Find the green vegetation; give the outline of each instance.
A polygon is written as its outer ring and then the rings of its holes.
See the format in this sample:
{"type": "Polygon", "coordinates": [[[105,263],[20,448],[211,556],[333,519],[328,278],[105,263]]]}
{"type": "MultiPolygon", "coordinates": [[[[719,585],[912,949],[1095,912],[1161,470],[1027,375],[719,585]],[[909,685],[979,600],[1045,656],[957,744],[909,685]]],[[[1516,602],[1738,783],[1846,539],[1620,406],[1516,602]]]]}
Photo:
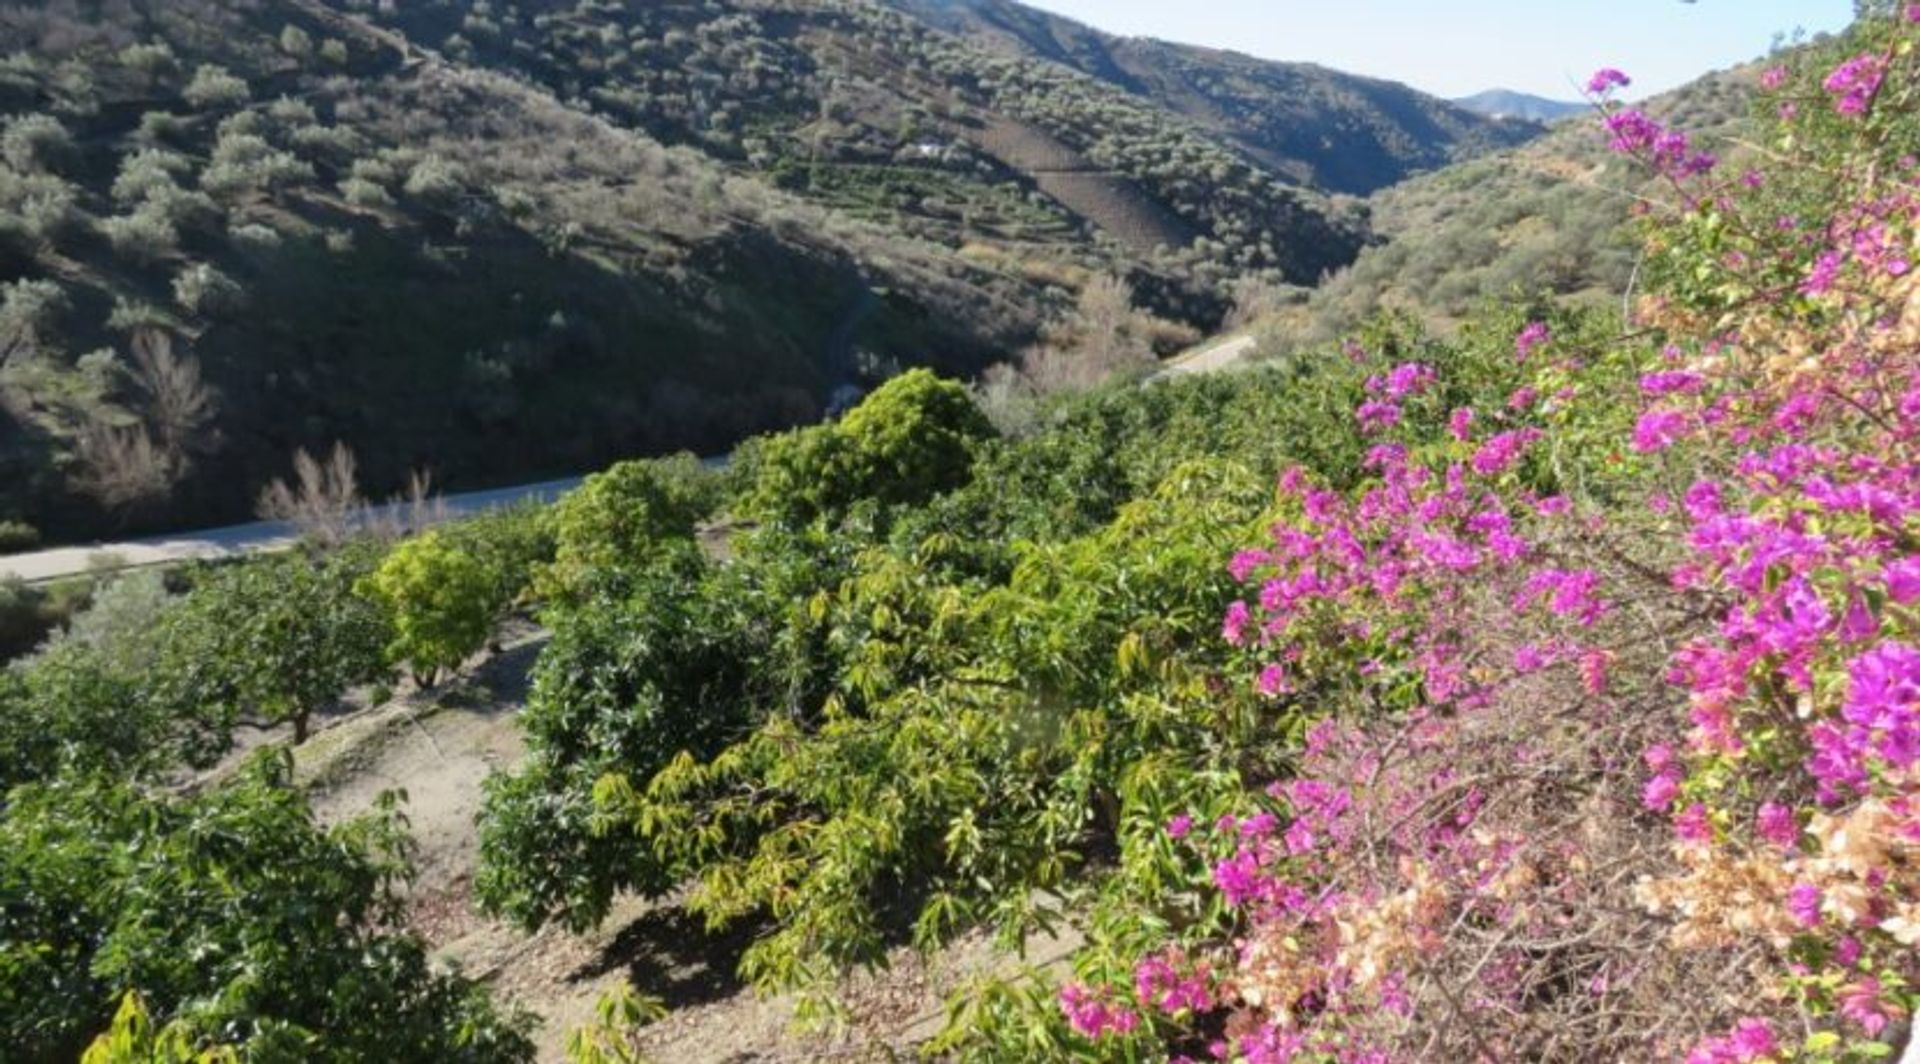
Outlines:
{"type": "Polygon", "coordinates": [[[353,594],[354,585],[367,562],[351,553],[319,564],[300,556],[260,560],[213,572],[163,618],[159,637],[161,666],[145,697],[184,712],[210,713],[227,724],[290,722],[296,742],[305,741],[314,713],[342,697],[350,689],[385,675],[384,649],[401,620],[353,594]]]}
{"type": "Polygon", "coordinates": [[[496,596],[502,584],[485,564],[436,532],[428,532],[398,544],[374,570],[355,584],[354,592],[371,600],[391,619],[392,635],[384,650],[389,664],[406,664],[420,687],[432,687],[442,673],[454,669],[484,645],[504,604],[496,596]]]}
{"type": "Polygon", "coordinates": [[[691,541],[697,522],[714,512],[721,500],[720,475],[705,469],[695,457],[685,455],[663,460],[623,462],[587,478],[581,486],[558,501],[546,520],[553,539],[553,562],[538,578],[542,597],[568,600],[583,594],[592,578],[642,562],[649,554],[668,543],[691,541]]]}
{"type": "MultiPolygon", "coordinates": [[[[762,441],[745,452],[733,504],[771,519],[756,531],[735,532],[724,563],[705,558],[674,529],[613,559],[585,594],[546,610],[555,637],[541,657],[525,718],[528,762],[489,783],[477,893],[486,907],[528,926],[593,927],[621,890],[660,896],[694,882],[686,904],[716,928],[766,921],[740,970],[761,988],[806,990],[811,1008],[830,1008],[834,978],[909,940],[930,948],[974,927],[996,928],[1009,942],[1079,912],[1106,888],[1125,894],[1178,879],[1156,827],[1184,803],[1234,809],[1247,782],[1282,770],[1299,720],[1242,676],[1239,652],[1217,641],[1218,618],[1233,588],[1222,561],[1263,527],[1278,470],[1307,461],[1342,483],[1360,479],[1365,442],[1352,416],[1371,369],[1341,359],[1277,366],[1237,376],[1108,390],[1052,405],[1032,436],[999,438],[958,390],[921,373],[900,377],[838,422],[762,441]]],[[[1481,401],[1510,387],[1508,334],[1467,347],[1444,346],[1391,323],[1366,336],[1383,358],[1426,360],[1458,371],[1458,398],[1481,401]]]]}
{"type": "Polygon", "coordinates": [[[884,506],[913,505],[965,482],[976,448],[994,432],[963,387],[916,369],[887,383],[843,419],[768,440],[740,458],[744,472],[754,481],[743,506],[747,513],[797,528],[822,518],[836,525],[857,502],[867,501],[884,506]]]}
{"type": "MultiPolygon", "coordinates": [[[[1871,410],[1916,400],[1910,266],[1911,200],[1855,203],[1884,227],[1808,277],[1818,251],[1782,225],[1732,231],[1709,196],[1642,248],[1619,239],[1624,198],[1648,191],[1569,133],[1403,183],[1375,198],[1370,234],[1354,204],[1327,195],[1526,137],[1392,87],[1098,33],[1002,1],[738,0],[219,4],[194,1],[24,19],[33,47],[0,64],[0,252],[14,277],[0,293],[1,504],[0,545],[233,507],[293,450],[353,437],[380,487],[424,456],[468,479],[668,451],[611,465],[557,502],[438,524],[426,497],[391,529],[355,528],[353,456],[342,447],[268,494],[310,537],[284,554],[1,593],[0,699],[0,1043],[31,1060],[531,1060],[530,1020],[430,954],[409,923],[410,846],[397,792],[357,819],[317,820],[289,754],[340,709],[382,700],[397,668],[429,688],[531,617],[545,630],[522,713],[527,755],[486,780],[473,901],[526,931],[596,929],[631,892],[744,941],[733,976],[831,1022],[847,975],[983,932],[1011,951],[1067,927],[1079,943],[1066,996],[1057,970],[995,971],[956,997],[930,1052],[960,1060],[1159,1059],[1307,1019],[1343,1042],[1407,982],[1363,1008],[1317,1008],[1375,971],[1537,926],[1510,961],[1563,960],[1518,998],[1443,1004],[1559,1032],[1611,992],[1560,936],[1586,907],[1634,914],[1591,947],[1667,965],[1665,923],[1631,907],[1604,851],[1552,850],[1490,887],[1511,836],[1464,830],[1477,817],[1581,816],[1534,837],[1613,831],[1636,862],[1672,851],[1665,811],[1639,795],[1641,762],[1723,804],[1725,823],[1682,823],[1715,843],[1761,820],[1740,788],[1808,760],[1776,744],[1800,702],[1781,694],[1740,750],[1674,749],[1687,707],[1643,645],[1820,628],[1820,684],[1768,673],[1765,686],[1831,709],[1869,622],[1911,641],[1911,529],[1874,527],[1899,491],[1845,497],[1833,479],[1772,477],[1782,557],[1832,584],[1751,579],[1786,606],[1719,626],[1695,576],[1735,603],[1727,558],[1668,578],[1680,524],[1729,514],[1749,443],[1795,471],[1829,460],[1795,435],[1835,413],[1781,365],[1829,349],[1828,385],[1877,366],[1871,410]],[[1267,362],[1216,376],[1150,378],[1155,360],[1222,316],[1228,297],[1294,337],[1267,362]],[[1635,271],[1666,303],[1623,338],[1620,302],[1635,271]],[[1853,526],[1863,562],[1816,573],[1828,535],[1853,526]],[[1318,981],[1310,994],[1259,983],[1274,955],[1318,981]],[[1471,908],[1423,894],[1434,853],[1471,908]],[[1721,359],[1722,318],[1767,357],[1721,359]],[[1681,444],[1764,409],[1711,454],[1681,444]],[[1344,153],[1318,148],[1319,120],[1359,131],[1344,153]],[[1289,781],[1352,789],[1335,811],[1289,781]],[[1416,853],[1390,825],[1410,816],[1432,832],[1416,853]],[[742,441],[723,470],[687,453],[742,441]],[[1430,923],[1415,940],[1387,920],[1403,909],[1430,923]],[[1354,263],[1310,298],[1290,286],[1354,263]],[[1886,323],[1830,345],[1838,320],[1886,323]],[[1517,729],[1544,705],[1579,717],[1517,729]],[[1583,600],[1602,579],[1642,594],[1583,600]],[[243,727],[270,748],[238,758],[243,727]]],[[[1884,162],[1913,150],[1911,82],[1893,83],[1886,114],[1824,111],[1814,131],[1884,162]]],[[[1906,858],[1881,870],[1871,943],[1893,1012],[1916,1005],[1897,944],[1915,891],[1906,858]]],[[[662,1007],[627,988],[569,1042],[578,1061],[637,1063],[632,1033],[662,1007]]],[[[1662,114],[1731,138],[1750,75],[1736,72],[1667,101],[1662,114]]],[[[1723,192],[1811,216],[1839,194],[1819,167],[1723,192]]],[[[1827,965],[1843,948],[1787,930],[1752,952],[1827,965]]],[[[1905,408],[1825,439],[1910,444],[1905,408]]],[[[1862,456],[1839,475],[1913,484],[1862,456]]],[[[1766,1002],[1839,1000],[1841,978],[1766,1002]]],[[[1908,787],[1906,775],[1860,773],[1848,786],[1908,787]]],[[[1743,672],[1702,699],[1745,700],[1743,672]]],[[[1866,54],[1835,96],[1879,75],[1866,54]]]]}
{"type": "Polygon", "coordinates": [[[229,1046],[245,1059],[510,1061],[532,1059],[526,1019],[496,1008],[473,982],[433,971],[419,944],[397,930],[408,842],[392,801],[359,820],[322,830],[289,778],[289,758],[262,755],[234,782],[198,798],[158,798],[102,776],[79,776],[13,791],[0,818],[0,885],[9,901],[0,915],[0,1039],[26,1059],[73,1059],[107,1026],[124,993],[136,992],[173,1039],[199,1048],[229,1046]]]}

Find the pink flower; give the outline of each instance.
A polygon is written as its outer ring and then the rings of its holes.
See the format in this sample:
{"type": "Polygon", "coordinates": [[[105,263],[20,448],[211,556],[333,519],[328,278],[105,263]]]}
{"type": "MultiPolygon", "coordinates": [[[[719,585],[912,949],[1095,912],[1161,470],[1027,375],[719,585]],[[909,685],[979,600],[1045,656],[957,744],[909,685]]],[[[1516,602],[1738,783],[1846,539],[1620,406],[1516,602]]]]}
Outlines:
{"type": "Polygon", "coordinates": [[[1475,472],[1484,477],[1496,476],[1507,471],[1533,442],[1541,437],[1540,430],[1530,428],[1501,433],[1488,440],[1476,451],[1470,463],[1475,472]]]}
{"type": "Polygon", "coordinates": [[[1393,403],[1379,400],[1368,400],[1360,405],[1356,412],[1362,431],[1369,434],[1376,433],[1399,423],[1401,414],[1400,408],[1393,403]]]}
{"type": "Polygon", "coordinates": [[[1243,645],[1246,640],[1246,628],[1251,618],[1250,609],[1246,602],[1237,600],[1229,605],[1222,623],[1222,637],[1228,643],[1235,646],[1243,645]]]}
{"type": "Polygon", "coordinates": [[[1533,321],[1526,325],[1517,335],[1515,341],[1515,348],[1517,359],[1523,362],[1538,348],[1551,341],[1551,330],[1545,322],[1533,321]]]}
{"type": "Polygon", "coordinates": [[[1800,883],[1790,889],[1786,904],[1787,911],[1805,928],[1814,928],[1820,924],[1823,899],[1822,893],[1818,887],[1810,884],[1800,883]]]}
{"type": "Polygon", "coordinates": [[[1775,1038],[1769,1024],[1763,1019],[1750,1017],[1738,1020],[1729,1039],[1737,1060],[1744,1064],[1774,1055],[1777,1049],[1775,1038]]]}
{"type": "Polygon", "coordinates": [[[1704,378],[1696,373],[1684,371],[1670,370],[1644,375],[1639,382],[1643,394],[1654,397],[1662,397],[1674,394],[1696,394],[1704,384],[1704,378]]]}
{"type": "Polygon", "coordinates": [[[1760,79],[1762,87],[1770,91],[1779,89],[1786,81],[1788,77],[1788,72],[1785,67],[1775,66],[1763,72],[1760,79]]]}
{"type": "Polygon", "coordinates": [[[1840,991],[1841,1015],[1855,1023],[1870,1037],[1876,1037],[1888,1026],[1889,1018],[1881,1004],[1881,986],[1876,978],[1867,978],[1840,991]]]}
{"type": "Polygon", "coordinates": [[[1920,556],[1908,556],[1887,566],[1883,575],[1888,596],[1895,602],[1904,605],[1920,600],[1920,556]]]}
{"type": "Polygon", "coordinates": [[[1802,294],[1814,296],[1826,293],[1832,286],[1844,264],[1844,260],[1838,252],[1828,251],[1821,254],[1817,259],[1807,278],[1800,287],[1802,294]]]}
{"type": "Polygon", "coordinates": [[[1642,798],[1643,807],[1652,812],[1660,812],[1670,809],[1673,802],[1679,795],[1679,785],[1672,776],[1663,774],[1652,778],[1643,789],[1642,798]]]}
{"type": "Polygon", "coordinates": [[[1612,68],[1602,68],[1592,75],[1586,87],[1589,94],[1597,96],[1607,94],[1617,87],[1625,87],[1631,84],[1630,78],[1619,70],[1612,68]]]}
{"type": "Polygon", "coordinates": [[[1129,1009],[1108,1004],[1085,987],[1078,984],[1069,984],[1060,990],[1059,1002],[1073,1029],[1087,1038],[1098,1039],[1111,1032],[1124,1034],[1136,1029],[1140,1018],[1129,1009]]]}
{"type": "Polygon", "coordinates": [[[1640,453],[1654,453],[1668,449],[1685,434],[1689,427],[1689,420],[1686,414],[1676,411],[1652,411],[1642,416],[1636,426],[1633,438],[1633,448],[1640,453]]]}
{"type": "Polygon", "coordinates": [[[1187,814],[1179,814],[1169,819],[1165,827],[1166,835],[1175,840],[1184,839],[1191,831],[1193,824],[1193,818],[1187,814]]]}
{"type": "Polygon", "coordinates": [[[1288,686],[1285,671],[1281,664],[1275,663],[1264,667],[1257,679],[1257,688],[1262,695],[1271,697],[1287,692],[1288,686]]]}
{"type": "Polygon", "coordinates": [[[1704,805],[1696,801],[1677,816],[1674,822],[1675,833],[1681,841],[1691,844],[1705,844],[1712,841],[1711,823],[1704,805]]]}
{"type": "Polygon", "coordinates": [[[1389,399],[1396,401],[1421,393],[1437,381],[1438,377],[1432,368],[1420,363],[1407,363],[1396,367],[1389,373],[1384,383],[1384,390],[1389,399]]]}
{"type": "Polygon", "coordinates": [[[1801,831],[1792,810],[1776,802],[1766,802],[1760,809],[1756,817],[1756,829],[1762,838],[1784,849],[1791,849],[1796,845],[1801,831]]]}
{"type": "Polygon", "coordinates": [[[1837,67],[1823,82],[1823,89],[1835,98],[1835,110],[1842,115],[1857,116],[1864,114],[1878,92],[1885,74],[1885,63],[1881,56],[1871,52],[1858,55],[1837,67]]]}
{"type": "Polygon", "coordinates": [[[1470,439],[1472,426],[1475,418],[1473,410],[1466,408],[1460,408],[1453,411],[1449,420],[1449,432],[1455,440],[1464,442],[1470,439]]]}

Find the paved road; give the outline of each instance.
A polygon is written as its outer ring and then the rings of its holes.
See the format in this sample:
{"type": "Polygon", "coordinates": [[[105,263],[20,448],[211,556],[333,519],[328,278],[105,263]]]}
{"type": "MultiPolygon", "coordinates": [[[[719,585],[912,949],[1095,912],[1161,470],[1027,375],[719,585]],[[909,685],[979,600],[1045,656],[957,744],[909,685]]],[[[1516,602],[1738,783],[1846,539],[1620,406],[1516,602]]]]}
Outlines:
{"type": "Polygon", "coordinates": [[[1154,377],[1159,378],[1214,372],[1224,369],[1238,362],[1256,349],[1258,340],[1251,336],[1239,336],[1225,339],[1211,345],[1196,349],[1173,360],[1154,377]]]}
{"type": "MultiPolygon", "coordinates": [[[[82,574],[96,568],[115,569],[227,557],[286,548],[298,541],[297,532],[285,522],[259,522],[222,528],[160,536],[112,544],[58,548],[0,557],[0,579],[16,577],[32,584],[82,574]]],[[[439,509],[448,517],[466,516],[526,501],[550,501],[579,484],[582,478],[571,478],[509,488],[447,496],[439,500],[439,509]]],[[[406,517],[406,504],[381,504],[364,509],[359,518],[368,525],[406,517]]]]}
{"type": "MultiPolygon", "coordinates": [[[[248,524],[161,536],[112,544],[58,548],[0,557],[0,579],[18,578],[31,584],[83,574],[95,569],[116,569],[228,557],[290,547],[298,540],[296,531],[283,522],[257,522],[248,524]]],[[[464,516],[529,500],[550,501],[579,484],[582,478],[570,478],[523,486],[443,497],[442,503],[447,517],[464,516]]],[[[1258,341],[1252,336],[1236,336],[1196,349],[1169,362],[1153,379],[1220,371],[1237,363],[1255,350],[1258,341]]],[[[405,515],[392,504],[369,507],[362,517],[369,524],[405,515]]],[[[702,459],[709,466],[725,466],[727,457],[702,459]]]]}

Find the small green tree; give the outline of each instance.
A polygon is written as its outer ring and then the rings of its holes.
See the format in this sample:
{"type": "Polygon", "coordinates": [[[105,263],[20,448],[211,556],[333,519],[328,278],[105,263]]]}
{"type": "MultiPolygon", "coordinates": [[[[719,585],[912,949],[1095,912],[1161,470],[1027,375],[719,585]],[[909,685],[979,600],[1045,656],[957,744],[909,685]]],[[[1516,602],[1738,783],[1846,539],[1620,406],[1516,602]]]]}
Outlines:
{"type": "Polygon", "coordinates": [[[692,455],[680,455],[671,458],[623,462],[591,477],[556,503],[548,516],[554,540],[554,561],[535,586],[542,597],[563,600],[579,597],[590,578],[632,569],[649,561],[663,544],[691,539],[696,523],[711,514],[720,502],[720,476],[703,468],[692,455]]]}
{"type": "Polygon", "coordinates": [[[963,385],[936,377],[931,371],[917,368],[889,381],[848,414],[837,426],[854,453],[857,475],[867,495],[888,503],[916,503],[967,482],[976,446],[994,435],[994,430],[963,385]]]}
{"type": "Polygon", "coordinates": [[[245,81],[219,65],[203,64],[197,68],[192,78],[181,94],[185,101],[197,109],[205,110],[239,106],[246,103],[250,97],[250,89],[245,81]]]}
{"type": "Polygon", "coordinates": [[[375,681],[386,674],[382,654],[390,624],[378,607],[353,593],[354,580],[360,570],[352,554],[317,564],[299,556],[263,559],[213,573],[161,625],[159,660],[147,684],[152,693],[183,713],[196,706],[215,707],[226,721],[260,724],[292,722],[295,743],[306,741],[313,712],[339,699],[354,686],[375,681]]]}
{"type": "Polygon", "coordinates": [[[388,661],[406,664],[421,687],[431,687],[443,670],[451,670],[486,643],[500,606],[499,583],[488,566],[438,532],[430,532],[398,544],[373,572],[357,583],[356,592],[386,609],[392,620],[392,637],[386,648],[388,661]]]}
{"type": "Polygon", "coordinates": [[[313,52],[313,42],[311,36],[299,27],[289,24],[283,28],[279,37],[279,45],[282,52],[289,56],[299,59],[307,58],[313,52]]]}

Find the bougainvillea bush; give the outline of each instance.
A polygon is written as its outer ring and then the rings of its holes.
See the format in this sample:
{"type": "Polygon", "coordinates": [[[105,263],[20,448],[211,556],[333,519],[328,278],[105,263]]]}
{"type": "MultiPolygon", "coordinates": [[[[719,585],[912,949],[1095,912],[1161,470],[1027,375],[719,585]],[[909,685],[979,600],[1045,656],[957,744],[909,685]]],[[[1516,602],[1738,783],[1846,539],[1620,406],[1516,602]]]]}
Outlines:
{"type": "MultiPolygon", "coordinates": [[[[1920,4],[1865,13],[1849,34],[1755,75],[1766,122],[1751,143],[1724,158],[1618,101],[1629,75],[1601,70],[1589,85],[1609,143],[1660,177],[1663,196],[1647,205],[1646,286],[1615,340],[1566,336],[1544,321],[1516,330],[1509,356],[1521,383],[1505,405],[1443,410],[1450,382],[1423,363],[1381,364],[1354,416],[1372,441],[1365,484],[1338,490],[1304,469],[1285,473],[1271,533],[1229,562],[1244,592],[1221,622],[1268,698],[1315,718],[1293,774],[1266,789],[1270,813],[1173,817],[1162,830],[1192,860],[1193,892],[1225,907],[1219,920],[1162,900],[1150,917],[1159,942],[1089,949],[1056,999],[1063,1047],[1088,1058],[1292,1061],[1681,1059],[1706,1062],[1866,1060],[1900,1054],[1920,992],[1920,287],[1912,268],[1920,222],[1920,123],[1915,122],[1920,4]]],[[[1014,1043],[990,1024],[963,1047],[1003,1057],[1014,1043]]],[[[994,1004],[975,1000],[968,1018],[993,1020],[994,1004]]]]}

